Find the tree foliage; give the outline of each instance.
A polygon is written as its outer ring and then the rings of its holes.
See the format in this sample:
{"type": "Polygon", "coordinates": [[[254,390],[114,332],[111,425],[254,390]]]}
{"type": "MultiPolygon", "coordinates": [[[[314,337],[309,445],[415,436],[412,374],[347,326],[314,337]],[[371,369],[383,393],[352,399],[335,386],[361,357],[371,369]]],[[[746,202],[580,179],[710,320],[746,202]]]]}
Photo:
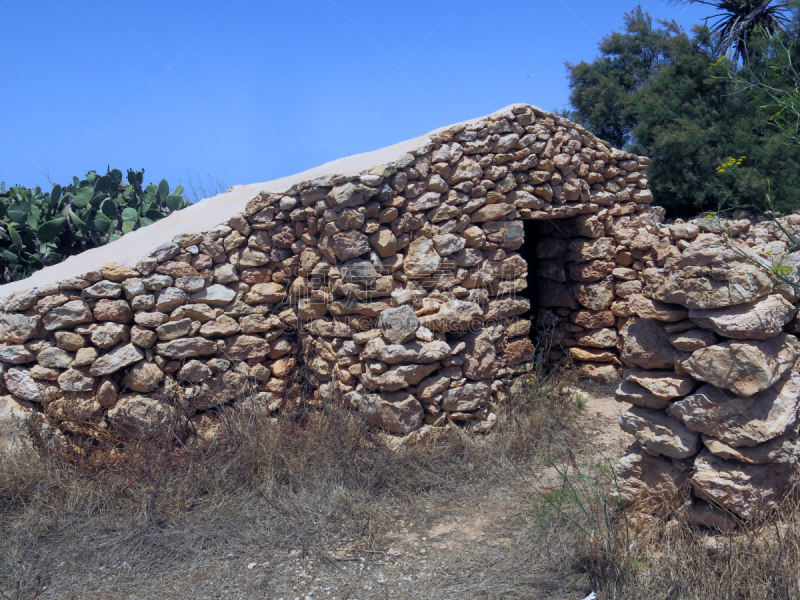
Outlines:
{"type": "Polygon", "coordinates": [[[128,170],[127,183],[123,182],[122,172],[113,168],[102,176],[91,170],[83,181],[74,176],[72,183],[64,187],[56,184],[50,192],[43,192],[40,187],[28,188],[16,186],[0,191],[0,283],[21,279],[42,268],[60,262],[69,256],[112,242],[125,234],[163,218],[172,212],[186,207],[190,203],[181,195],[184,187],[180,185],[171,193],[167,180],[143,187],[144,171],[128,170]]]}
{"type": "MultiPolygon", "coordinates": [[[[601,40],[599,57],[590,63],[568,64],[573,119],[616,146],[652,157],[648,178],[657,204],[663,205],[671,216],[689,216],[704,210],[716,210],[734,194],[737,204],[762,204],[770,190],[778,208],[786,211],[800,207],[800,148],[789,143],[771,124],[764,91],[721,75],[726,70],[741,68],[725,57],[717,57],[718,36],[708,28],[697,26],[689,36],[674,22],[656,21],[639,7],[625,16],[625,29],[601,40]],[[743,160],[735,172],[719,168],[731,157],[743,160]]],[[[794,11],[789,29],[772,38],[766,32],[751,37],[750,44],[759,50],[744,64],[779,89],[786,85],[784,71],[776,68],[776,40],[797,36],[798,10],[794,11]]]]}
{"type": "Polygon", "coordinates": [[[721,55],[731,52],[735,58],[748,58],[754,50],[754,46],[751,42],[754,36],[759,34],[774,35],[788,24],[789,5],[783,0],[673,0],[677,4],[687,4],[696,3],[712,7],[720,12],[709,17],[706,21],[713,21],[711,27],[717,38],[717,52],[721,55]]]}

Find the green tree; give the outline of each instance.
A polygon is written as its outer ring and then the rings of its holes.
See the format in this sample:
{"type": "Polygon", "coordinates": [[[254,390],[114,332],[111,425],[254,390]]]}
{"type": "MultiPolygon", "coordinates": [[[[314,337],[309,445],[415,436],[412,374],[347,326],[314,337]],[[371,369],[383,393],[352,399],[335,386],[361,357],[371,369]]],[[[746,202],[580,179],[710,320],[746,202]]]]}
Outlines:
{"type": "MultiPolygon", "coordinates": [[[[690,216],[704,210],[717,210],[735,194],[738,204],[763,204],[770,187],[782,210],[800,206],[800,150],[787,142],[767,121],[761,92],[717,75],[715,68],[736,68],[727,58],[717,58],[718,36],[706,27],[695,27],[689,36],[673,22],[654,21],[650,15],[638,8],[625,16],[625,31],[607,37],[600,42],[600,56],[590,63],[568,64],[573,119],[613,144],[650,157],[649,181],[657,204],[663,205],[671,216],[690,216]],[[742,161],[736,173],[720,168],[731,156],[742,161]]],[[[773,80],[781,76],[772,69],[775,54],[769,49],[770,39],[762,36],[759,57],[747,63],[773,80]]]]}

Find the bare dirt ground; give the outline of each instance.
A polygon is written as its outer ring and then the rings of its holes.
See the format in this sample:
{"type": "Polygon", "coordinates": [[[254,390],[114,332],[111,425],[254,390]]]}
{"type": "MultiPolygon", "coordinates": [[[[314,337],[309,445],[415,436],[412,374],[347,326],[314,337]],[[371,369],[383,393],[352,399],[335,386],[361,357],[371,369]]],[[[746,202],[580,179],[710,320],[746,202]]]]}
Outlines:
{"type": "MultiPolygon", "coordinates": [[[[592,591],[584,570],[574,557],[583,537],[549,510],[542,496],[565,486],[557,471],[538,455],[527,460],[507,460],[504,449],[481,446],[481,450],[468,448],[450,458],[445,472],[460,474],[458,483],[439,482],[404,493],[391,491],[377,499],[352,497],[352,491],[328,481],[321,498],[314,490],[286,490],[272,494],[255,493],[225,498],[197,513],[194,504],[184,507],[184,518],[172,510],[170,518],[143,520],[138,530],[128,522],[63,518],[45,524],[38,538],[18,545],[7,557],[0,588],[8,598],[236,598],[293,599],[483,598],[583,599],[592,591]],[[14,585],[24,591],[14,597],[14,585]]],[[[618,428],[617,417],[628,408],[606,394],[580,390],[571,427],[585,438],[571,444],[579,462],[590,463],[618,457],[633,440],[618,428]]]]}

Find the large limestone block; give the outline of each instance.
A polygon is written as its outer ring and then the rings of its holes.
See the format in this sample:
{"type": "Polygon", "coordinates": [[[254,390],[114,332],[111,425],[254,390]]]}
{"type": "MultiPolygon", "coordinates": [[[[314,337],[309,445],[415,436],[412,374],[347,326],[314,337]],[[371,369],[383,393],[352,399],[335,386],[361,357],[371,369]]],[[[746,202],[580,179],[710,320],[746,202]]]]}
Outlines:
{"type": "Polygon", "coordinates": [[[786,334],[761,341],[728,341],[698,350],[681,363],[684,369],[695,378],[720,388],[727,389],[740,396],[751,396],[770,387],[785,375],[792,366],[798,355],[796,337],[786,334]]]}
{"type": "Polygon", "coordinates": [[[608,328],[602,328],[600,329],[591,330],[576,333],[575,338],[577,343],[582,346],[586,346],[596,348],[616,348],[618,340],[618,333],[616,329],[608,328]]]}
{"type": "Polygon", "coordinates": [[[626,324],[621,331],[622,343],[621,361],[628,366],[636,366],[648,369],[664,369],[673,367],[675,358],[679,353],[671,343],[661,323],[652,319],[632,318],[626,324]]]}
{"type": "Polygon", "coordinates": [[[469,379],[478,381],[483,380],[492,380],[496,375],[498,370],[501,365],[497,355],[499,350],[498,344],[503,339],[504,327],[498,326],[487,327],[481,331],[467,334],[462,340],[466,345],[463,368],[464,375],[469,379]]]}
{"type": "Polygon", "coordinates": [[[132,344],[118,347],[94,361],[90,368],[90,375],[97,376],[110,375],[145,358],[145,352],[138,347],[132,344]]]}
{"type": "Polygon", "coordinates": [[[687,458],[697,453],[701,446],[700,435],[690,430],[682,423],[675,418],[663,411],[635,406],[619,417],[620,428],[624,431],[633,435],[642,447],[653,452],[676,459],[687,458]]]}
{"type": "Polygon", "coordinates": [[[591,310],[604,310],[610,307],[614,300],[614,286],[612,278],[607,278],[606,280],[594,283],[578,283],[574,287],[576,298],[580,305],[591,310]]]}
{"type": "Polygon", "coordinates": [[[620,460],[615,469],[620,495],[625,505],[652,514],[667,514],[683,505],[688,497],[688,474],[670,459],[658,456],[652,456],[643,451],[639,444],[635,443],[620,460]]]}
{"type": "Polygon", "coordinates": [[[156,345],[156,352],[160,355],[175,359],[182,359],[214,354],[217,352],[217,345],[215,341],[204,338],[183,338],[159,344],[156,345]]]}
{"type": "Polygon", "coordinates": [[[457,388],[448,389],[442,392],[442,409],[449,411],[467,412],[475,410],[487,404],[490,398],[491,390],[485,383],[477,382],[479,383],[467,384],[457,388]]]}
{"type": "Polygon", "coordinates": [[[121,396],[115,405],[108,413],[108,419],[117,429],[120,435],[131,438],[144,438],[154,435],[168,427],[175,415],[175,410],[169,405],[155,398],[134,394],[121,396]]]}
{"type": "Polygon", "coordinates": [[[642,386],[655,395],[661,398],[667,399],[671,399],[685,396],[691,392],[697,383],[694,379],[686,375],[677,374],[672,371],[660,370],[633,369],[628,369],[625,373],[625,379],[632,381],[642,386]]]}
{"type": "Polygon", "coordinates": [[[218,284],[214,284],[195,293],[191,297],[192,301],[205,304],[212,306],[224,306],[232,302],[236,295],[235,291],[223,285],[218,284]]]}
{"type": "Polygon", "coordinates": [[[343,262],[370,252],[370,245],[369,240],[366,235],[358,231],[351,230],[346,232],[338,233],[333,235],[334,252],[339,261],[343,262]]]}
{"type": "Polygon", "coordinates": [[[0,341],[10,342],[20,344],[25,342],[32,338],[37,337],[37,333],[42,321],[41,317],[37,315],[29,317],[20,314],[4,313],[0,313],[0,341]]]}
{"type": "Polygon", "coordinates": [[[437,313],[420,317],[420,326],[425,327],[432,331],[444,332],[453,331],[463,331],[480,326],[484,317],[484,311],[477,303],[459,300],[452,300],[441,305],[437,313]]]}
{"type": "Polygon", "coordinates": [[[382,332],[385,339],[392,344],[402,344],[413,339],[420,326],[420,320],[415,314],[413,309],[408,305],[404,305],[399,307],[386,310],[381,313],[378,319],[378,327],[382,332]]]}
{"type": "Polygon", "coordinates": [[[51,331],[75,326],[80,324],[92,322],[94,318],[91,310],[87,304],[80,300],[74,300],[52,309],[43,316],[43,320],[44,326],[47,331],[51,331]]]}
{"type": "Polygon", "coordinates": [[[366,373],[362,376],[362,383],[367,390],[397,391],[410,386],[416,385],[423,379],[439,368],[440,363],[434,363],[425,365],[401,365],[395,366],[388,370],[384,373],[376,377],[366,373]]]}
{"type": "Polygon", "coordinates": [[[49,402],[61,396],[63,392],[57,387],[52,385],[40,383],[33,379],[30,373],[27,369],[16,367],[12,367],[5,373],[4,378],[5,385],[9,392],[17,397],[30,402],[44,403],[49,402]]]}
{"type": "Polygon", "coordinates": [[[623,380],[619,384],[615,394],[615,399],[622,402],[627,402],[634,405],[658,410],[665,408],[670,405],[670,400],[656,395],[651,392],[636,382],[629,380],[623,380]]]}
{"type": "Polygon", "coordinates": [[[122,382],[124,386],[134,391],[141,392],[150,392],[156,389],[164,378],[164,374],[160,368],[154,363],[150,363],[143,361],[133,366],[126,374],[122,382]]]}
{"type": "Polygon", "coordinates": [[[647,298],[640,294],[635,294],[627,298],[631,308],[638,317],[669,322],[676,322],[686,319],[687,315],[687,310],[683,307],[678,305],[670,304],[647,298]]]}
{"type": "Polygon", "coordinates": [[[800,441],[795,427],[791,431],[756,446],[748,447],[744,446],[734,447],[716,438],[704,435],[702,437],[705,446],[715,455],[728,460],[736,460],[751,464],[786,463],[796,464],[800,455],[800,441]]]}
{"type": "Polygon", "coordinates": [[[694,394],[671,405],[670,411],[692,430],[712,436],[734,447],[743,446],[756,446],[779,436],[796,424],[798,409],[800,405],[800,375],[794,374],[772,387],[750,397],[737,396],[726,391],[710,385],[704,385],[694,394]]]}
{"type": "Polygon", "coordinates": [[[392,433],[407,434],[419,428],[424,416],[423,407],[413,395],[403,392],[375,394],[360,395],[359,409],[364,413],[367,421],[392,433]]]}
{"type": "Polygon", "coordinates": [[[749,464],[725,460],[704,449],[694,462],[695,471],[690,480],[697,495],[725,508],[742,518],[748,519],[762,511],[769,511],[779,507],[786,494],[796,482],[796,475],[793,467],[786,464],[749,464]]]}
{"type": "Polygon", "coordinates": [[[754,339],[759,340],[773,337],[779,334],[792,319],[796,312],[794,306],[779,294],[772,294],[756,301],[729,307],[701,310],[697,309],[689,311],[689,318],[699,326],[705,329],[711,330],[724,337],[736,339],[754,339]]]}
{"type": "Polygon", "coordinates": [[[430,238],[420,237],[411,242],[407,250],[406,256],[403,262],[404,271],[407,277],[412,278],[426,277],[434,273],[439,268],[441,257],[436,251],[434,243],[430,238]]]}
{"type": "Polygon", "coordinates": [[[652,298],[665,302],[680,304],[691,309],[722,308],[754,301],[772,291],[772,283],[765,271],[741,255],[748,250],[730,248],[720,236],[700,236],[682,253],[681,257],[652,292],[652,298]]]}

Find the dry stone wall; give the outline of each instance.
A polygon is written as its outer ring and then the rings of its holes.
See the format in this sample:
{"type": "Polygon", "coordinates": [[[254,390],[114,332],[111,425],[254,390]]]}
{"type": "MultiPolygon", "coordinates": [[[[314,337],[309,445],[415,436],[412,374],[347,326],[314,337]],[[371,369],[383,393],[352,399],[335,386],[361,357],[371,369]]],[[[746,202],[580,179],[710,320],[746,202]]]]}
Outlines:
{"type": "Polygon", "coordinates": [[[5,291],[0,316],[0,414],[44,414],[54,437],[67,446],[89,432],[107,430],[123,436],[143,436],[180,413],[202,428],[213,429],[218,409],[254,405],[276,413],[297,403],[346,402],[386,431],[401,434],[454,421],[476,420],[491,426],[491,405],[504,402],[533,357],[535,336],[545,333],[554,343],[547,359],[576,364],[591,378],[609,382],[622,377],[617,397],[636,405],[621,422],[638,440],[619,467],[625,500],[641,505],[652,491],[676,505],[701,497],[746,517],[754,505],[777,502],[786,487],[773,473],[790,473],[796,452],[798,377],[792,369],[798,350],[792,334],[795,296],[751,261],[773,255],[763,249],[779,241],[775,231],[759,239],[745,222],[734,221],[737,251],[706,222],[667,225],[647,186],[647,159],[616,150],[577,125],[529,105],[515,105],[487,117],[436,131],[391,159],[354,172],[334,172],[254,195],[244,210],[204,230],[167,239],[149,255],[130,264],[106,263],[78,275],[5,291]]]}

